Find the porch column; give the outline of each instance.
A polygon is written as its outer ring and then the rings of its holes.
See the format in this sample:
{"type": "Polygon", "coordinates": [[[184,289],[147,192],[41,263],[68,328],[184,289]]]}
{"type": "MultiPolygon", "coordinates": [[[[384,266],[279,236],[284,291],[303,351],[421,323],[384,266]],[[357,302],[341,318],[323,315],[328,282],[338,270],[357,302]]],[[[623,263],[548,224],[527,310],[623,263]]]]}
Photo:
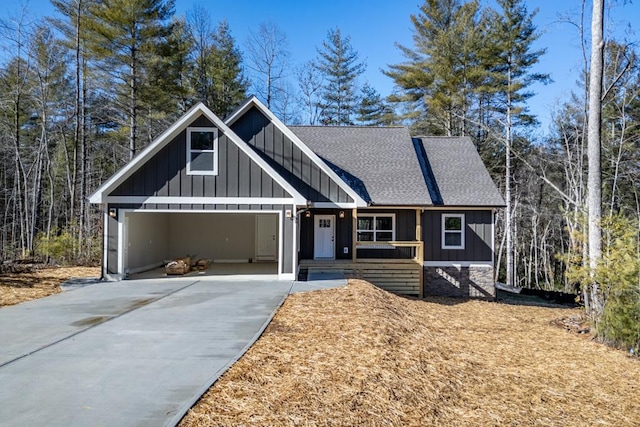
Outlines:
{"type": "Polygon", "coordinates": [[[352,211],[352,262],[357,262],[357,248],[356,244],[357,242],[357,208],[353,208],[352,211]]]}
{"type": "Polygon", "coordinates": [[[416,249],[416,257],[420,267],[419,277],[420,283],[419,297],[422,298],[424,297],[424,254],[423,252],[424,244],[422,240],[421,219],[421,209],[416,209],[416,240],[419,244],[416,249]]]}

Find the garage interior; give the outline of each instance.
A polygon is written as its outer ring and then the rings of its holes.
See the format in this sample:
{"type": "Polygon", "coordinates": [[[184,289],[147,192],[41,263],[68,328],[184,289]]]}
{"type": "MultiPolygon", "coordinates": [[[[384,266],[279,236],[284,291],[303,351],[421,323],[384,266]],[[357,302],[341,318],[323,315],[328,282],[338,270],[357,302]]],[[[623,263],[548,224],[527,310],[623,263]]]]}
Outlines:
{"type": "Polygon", "coordinates": [[[124,250],[125,274],[134,275],[138,278],[165,277],[164,265],[170,260],[189,256],[193,260],[206,259],[212,262],[205,271],[192,271],[186,275],[247,274],[278,274],[278,215],[273,213],[235,213],[128,212],[125,217],[125,240],[127,244],[124,250]]]}

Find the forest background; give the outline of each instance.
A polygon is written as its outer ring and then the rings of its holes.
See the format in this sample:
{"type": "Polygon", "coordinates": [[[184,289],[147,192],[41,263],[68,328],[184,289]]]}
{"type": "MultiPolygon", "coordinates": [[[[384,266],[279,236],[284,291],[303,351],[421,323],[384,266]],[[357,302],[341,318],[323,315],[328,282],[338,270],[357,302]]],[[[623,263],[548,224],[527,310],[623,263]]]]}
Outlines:
{"type": "MultiPolygon", "coordinates": [[[[470,136],[507,201],[507,208],[499,213],[497,231],[497,280],[530,288],[573,290],[588,276],[588,229],[587,140],[591,37],[591,2],[576,2],[550,17],[548,3],[544,3],[545,28],[539,28],[539,11],[522,0],[473,1],[377,2],[323,3],[321,11],[306,5],[293,16],[296,5],[279,2],[265,11],[267,2],[241,2],[177,5],[171,0],[55,0],[13,7],[1,20],[2,41],[0,61],[0,261],[36,255],[57,263],[99,263],[101,248],[101,220],[97,206],[88,205],[86,196],[195,103],[203,101],[222,118],[253,92],[286,123],[329,125],[408,125],[414,134],[470,136]],[[225,12],[255,19],[236,33],[225,12]],[[544,62],[548,49],[563,58],[544,62]],[[557,34],[550,40],[545,30],[557,34]]],[[[606,4],[602,103],[601,150],[604,260],[636,286],[611,293],[621,298],[629,292],[638,311],[638,241],[640,157],[640,71],[632,16],[638,16],[637,6],[623,0],[606,4]]],[[[618,279],[601,276],[604,282],[618,279]]]]}

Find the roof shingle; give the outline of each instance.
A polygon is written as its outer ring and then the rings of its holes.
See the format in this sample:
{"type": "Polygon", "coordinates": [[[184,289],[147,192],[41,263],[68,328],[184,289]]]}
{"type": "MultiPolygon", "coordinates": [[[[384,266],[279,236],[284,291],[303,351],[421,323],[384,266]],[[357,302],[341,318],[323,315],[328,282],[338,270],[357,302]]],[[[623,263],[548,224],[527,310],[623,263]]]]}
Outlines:
{"type": "Polygon", "coordinates": [[[299,139],[319,156],[365,200],[375,205],[393,205],[430,206],[432,202],[408,129],[403,127],[313,126],[289,126],[299,139]]]}

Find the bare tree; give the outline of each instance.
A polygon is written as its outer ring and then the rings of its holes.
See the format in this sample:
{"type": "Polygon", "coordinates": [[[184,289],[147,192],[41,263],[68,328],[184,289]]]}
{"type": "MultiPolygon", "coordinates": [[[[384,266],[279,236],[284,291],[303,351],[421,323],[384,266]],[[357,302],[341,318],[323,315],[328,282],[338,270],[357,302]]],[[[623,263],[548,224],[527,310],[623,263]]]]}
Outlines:
{"type": "Polygon", "coordinates": [[[319,123],[320,118],[322,111],[320,95],[320,91],[324,83],[322,74],[318,72],[316,67],[313,61],[308,61],[296,70],[296,76],[300,93],[300,103],[306,111],[309,125],[315,125],[319,123]]]}
{"type": "Polygon", "coordinates": [[[282,83],[287,76],[289,67],[290,53],[288,49],[288,41],[285,33],[274,22],[268,21],[260,24],[256,32],[251,31],[246,43],[248,66],[256,75],[253,80],[258,93],[264,97],[267,108],[271,108],[272,102],[288,88],[282,83]]]}

